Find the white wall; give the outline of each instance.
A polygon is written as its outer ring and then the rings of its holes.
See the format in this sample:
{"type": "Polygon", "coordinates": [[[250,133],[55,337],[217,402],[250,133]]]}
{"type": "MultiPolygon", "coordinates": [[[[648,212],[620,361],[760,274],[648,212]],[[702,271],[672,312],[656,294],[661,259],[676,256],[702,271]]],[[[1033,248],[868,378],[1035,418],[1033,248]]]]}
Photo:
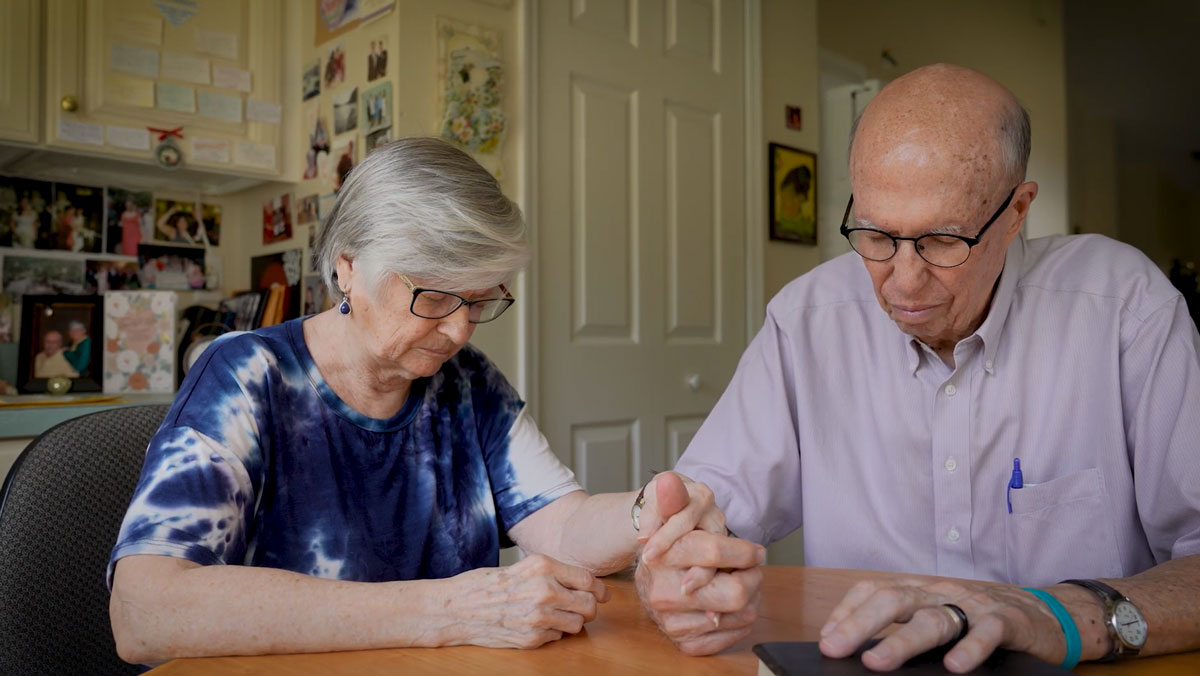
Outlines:
{"type": "MultiPolygon", "coordinates": [[[[816,0],[762,0],[762,104],[764,143],[764,161],[770,161],[765,149],[765,143],[774,142],[817,153],[820,148],[820,111],[816,0]],[[802,110],[802,131],[791,130],[786,126],[785,109],[787,105],[800,106],[802,110]]],[[[818,246],[768,240],[764,249],[763,289],[764,300],[769,301],[785,284],[820,263],[818,246]]],[[[817,163],[817,180],[819,184],[824,170],[819,153],[817,163]]],[[[765,240],[768,236],[766,221],[761,226],[761,235],[765,240]]],[[[832,205],[817,204],[818,213],[832,205]]],[[[767,194],[748,198],[767,200],[767,194]]]]}
{"type": "MultiPolygon", "coordinates": [[[[768,159],[765,149],[766,142],[775,142],[818,153],[820,144],[820,114],[816,0],[762,0],[762,46],[763,82],[762,103],[764,146],[764,161],[768,159]],[[800,132],[786,127],[785,105],[799,105],[802,109],[803,126],[800,132]]],[[[767,240],[764,251],[763,288],[765,300],[772,298],[785,284],[820,263],[818,246],[767,240]]],[[[801,565],[803,561],[802,533],[798,531],[769,547],[768,562],[775,565],[801,565]]],[[[817,179],[819,183],[823,170],[819,154],[817,160],[817,179]]],[[[765,240],[768,236],[765,218],[759,235],[765,240]]],[[[818,203],[818,212],[831,206],[818,203]]],[[[766,193],[749,199],[768,199],[766,193]]]]}
{"type": "Polygon", "coordinates": [[[1118,237],[1118,195],[1120,188],[1118,180],[1118,149],[1116,125],[1112,119],[1085,109],[1072,106],[1069,112],[1070,132],[1069,157],[1071,231],[1102,234],[1114,238],[1118,237]]]}
{"type": "Polygon", "coordinates": [[[1040,191],[1027,223],[1028,237],[1068,233],[1067,125],[1062,13],[1061,0],[1036,0],[1029,2],[964,2],[960,0],[827,0],[818,4],[818,33],[821,47],[868,66],[868,76],[890,80],[925,64],[947,62],[978,69],[1009,87],[1029,110],[1033,128],[1033,147],[1027,176],[1039,184],[1040,191]],[[887,48],[898,62],[898,67],[889,66],[879,55],[887,48]]]}

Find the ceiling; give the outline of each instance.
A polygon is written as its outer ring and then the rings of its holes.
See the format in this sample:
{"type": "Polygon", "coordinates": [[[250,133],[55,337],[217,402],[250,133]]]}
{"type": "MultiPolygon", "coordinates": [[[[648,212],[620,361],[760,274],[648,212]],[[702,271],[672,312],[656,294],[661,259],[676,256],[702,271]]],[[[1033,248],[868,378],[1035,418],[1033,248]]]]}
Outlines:
{"type": "Polygon", "coordinates": [[[1068,104],[1110,118],[1116,122],[1120,163],[1144,162],[1156,166],[1165,178],[1200,201],[1200,160],[1192,156],[1200,147],[1200,1],[1193,0],[1154,0],[1147,2],[1104,0],[1064,0],[1064,18],[1068,104]]]}

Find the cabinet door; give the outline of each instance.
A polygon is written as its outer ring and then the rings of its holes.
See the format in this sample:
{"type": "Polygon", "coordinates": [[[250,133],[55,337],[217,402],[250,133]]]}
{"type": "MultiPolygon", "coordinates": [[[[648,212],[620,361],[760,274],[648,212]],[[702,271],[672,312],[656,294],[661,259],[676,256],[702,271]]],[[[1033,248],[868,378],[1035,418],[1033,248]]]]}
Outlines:
{"type": "Polygon", "coordinates": [[[38,142],[40,83],[38,77],[40,37],[40,3],[33,0],[4,0],[0,5],[0,139],[32,143],[38,142]]]}
{"type": "MultiPolygon", "coordinates": [[[[70,150],[153,162],[152,150],[130,148],[141,138],[133,133],[148,128],[173,129],[182,127],[183,140],[177,139],[187,166],[246,176],[279,176],[281,123],[247,120],[250,101],[278,106],[282,99],[281,7],[278,0],[207,0],[197,3],[168,3],[149,0],[48,0],[46,19],[46,144],[70,150]],[[208,151],[198,156],[192,145],[199,140],[208,151]],[[248,73],[249,92],[241,90],[248,73]]],[[[150,148],[158,143],[158,133],[150,134],[150,148]]]]}

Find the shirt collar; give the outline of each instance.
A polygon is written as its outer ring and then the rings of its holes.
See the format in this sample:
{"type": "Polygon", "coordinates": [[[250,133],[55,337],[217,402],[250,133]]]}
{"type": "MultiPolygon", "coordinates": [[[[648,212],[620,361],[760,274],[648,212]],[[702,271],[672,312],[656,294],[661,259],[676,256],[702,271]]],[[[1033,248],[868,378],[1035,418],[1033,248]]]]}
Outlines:
{"type": "MultiPolygon", "coordinates": [[[[1023,237],[1017,236],[1006,251],[1005,263],[998,282],[994,291],[987,317],[974,334],[983,341],[983,367],[989,374],[994,372],[997,347],[1006,322],[1022,269],[1026,243],[1023,237]]],[[[907,346],[906,352],[910,375],[915,375],[921,361],[923,351],[933,352],[916,338],[903,333],[907,346]]]]}

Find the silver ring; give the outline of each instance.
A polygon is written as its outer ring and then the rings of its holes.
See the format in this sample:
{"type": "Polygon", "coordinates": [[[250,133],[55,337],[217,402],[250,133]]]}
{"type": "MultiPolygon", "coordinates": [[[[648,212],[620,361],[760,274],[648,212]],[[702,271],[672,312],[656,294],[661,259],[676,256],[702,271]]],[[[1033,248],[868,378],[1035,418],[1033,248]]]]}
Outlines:
{"type": "Polygon", "coordinates": [[[957,634],[952,640],[952,642],[958,642],[969,632],[969,622],[966,613],[958,605],[947,603],[940,606],[950,617],[958,628],[957,634]]]}

